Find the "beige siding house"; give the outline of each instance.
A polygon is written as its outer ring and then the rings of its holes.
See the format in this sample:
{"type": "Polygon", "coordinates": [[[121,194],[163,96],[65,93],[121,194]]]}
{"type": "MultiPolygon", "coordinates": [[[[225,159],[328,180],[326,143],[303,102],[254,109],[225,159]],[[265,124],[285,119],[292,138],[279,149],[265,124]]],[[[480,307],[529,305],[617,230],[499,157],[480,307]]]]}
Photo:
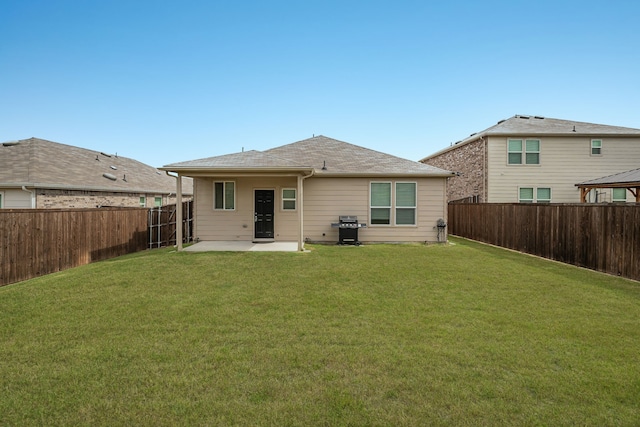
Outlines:
{"type": "MultiPolygon", "coordinates": [[[[640,129],[619,127],[533,116],[516,115],[436,153],[421,159],[423,163],[457,172],[458,176],[450,180],[448,190],[448,201],[462,200],[499,203],[520,202],[580,203],[581,195],[575,184],[637,168],[640,163],[640,129]]],[[[601,188],[588,194],[587,202],[606,202],[617,201],[612,188],[601,188]]],[[[635,196],[629,191],[626,196],[627,202],[635,202],[635,196]]]]}
{"type": "MultiPolygon", "coordinates": [[[[151,207],[175,203],[176,177],[171,177],[155,168],[129,158],[35,138],[0,143],[0,208],[10,209],[39,208],[92,208],[104,206],[127,207],[151,207]]],[[[192,183],[188,178],[183,185],[183,195],[188,198],[193,194],[192,183]]]]}
{"type": "Polygon", "coordinates": [[[322,136],[312,138],[264,151],[250,151],[167,165],[159,169],[194,178],[194,237],[202,241],[296,241],[300,250],[305,242],[338,242],[338,229],[331,226],[343,215],[357,216],[359,222],[368,224],[359,233],[359,241],[366,242],[433,242],[446,239],[446,235],[438,236],[436,224],[439,219],[446,219],[446,187],[450,172],[431,166],[393,156],[322,136]]]}

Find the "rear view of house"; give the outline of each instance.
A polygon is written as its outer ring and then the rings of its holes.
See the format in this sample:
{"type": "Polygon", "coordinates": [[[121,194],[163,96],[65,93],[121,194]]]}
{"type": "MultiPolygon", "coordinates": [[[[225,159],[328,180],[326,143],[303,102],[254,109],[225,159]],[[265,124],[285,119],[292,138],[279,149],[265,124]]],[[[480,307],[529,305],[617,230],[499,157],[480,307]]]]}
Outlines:
{"type": "Polygon", "coordinates": [[[264,151],[250,151],[172,164],[159,169],[194,178],[194,216],[195,238],[207,241],[297,241],[301,250],[305,241],[320,242],[338,242],[338,230],[330,225],[345,215],[356,216],[359,221],[369,226],[360,232],[359,240],[365,242],[433,242],[446,239],[446,235],[438,236],[438,219],[446,220],[446,187],[450,172],[431,166],[393,156],[322,136],[315,137],[264,151]]]}
{"type": "MultiPolygon", "coordinates": [[[[516,115],[422,159],[423,163],[458,172],[459,175],[449,180],[448,201],[464,200],[495,203],[536,202],[577,203],[581,201],[581,193],[576,184],[635,169],[640,165],[640,129],[604,125],[534,116],[516,115]]],[[[634,202],[636,198],[631,191],[609,188],[601,188],[588,193],[588,202],[634,202]]]]}

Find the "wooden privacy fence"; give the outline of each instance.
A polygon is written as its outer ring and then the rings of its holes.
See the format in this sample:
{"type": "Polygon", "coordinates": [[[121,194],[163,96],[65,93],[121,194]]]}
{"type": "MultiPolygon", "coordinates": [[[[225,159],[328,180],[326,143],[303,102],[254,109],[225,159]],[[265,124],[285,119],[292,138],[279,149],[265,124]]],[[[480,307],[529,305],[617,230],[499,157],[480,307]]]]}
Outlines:
{"type": "MultiPolygon", "coordinates": [[[[148,215],[149,232],[148,235],[148,248],[156,248],[175,245],[177,241],[176,238],[176,223],[177,219],[176,214],[176,204],[172,204],[154,208],[149,210],[148,215]]],[[[182,225],[182,229],[183,243],[190,243],[193,239],[192,233],[193,211],[193,201],[187,201],[182,203],[182,214],[183,218],[182,225]]]]}
{"type": "Polygon", "coordinates": [[[571,264],[633,279],[640,280],[640,205],[593,204],[471,204],[462,203],[448,205],[449,233],[455,235],[512,249],[571,264]]]}
{"type": "Polygon", "coordinates": [[[146,249],[148,232],[148,210],[143,208],[96,208],[92,209],[66,209],[62,210],[42,209],[0,209],[0,286],[58,271],[146,249]]]}

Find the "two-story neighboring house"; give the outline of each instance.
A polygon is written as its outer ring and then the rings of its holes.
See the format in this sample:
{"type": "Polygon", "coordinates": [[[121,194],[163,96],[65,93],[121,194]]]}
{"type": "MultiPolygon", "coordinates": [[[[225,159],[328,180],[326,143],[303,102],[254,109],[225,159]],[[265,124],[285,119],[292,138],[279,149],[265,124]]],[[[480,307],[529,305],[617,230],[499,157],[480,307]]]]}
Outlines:
{"type": "MultiPolygon", "coordinates": [[[[422,159],[421,162],[440,168],[457,172],[458,176],[448,179],[448,201],[463,200],[494,203],[533,202],[580,203],[580,190],[575,184],[637,168],[640,164],[640,129],[604,125],[534,116],[516,115],[422,159]]],[[[588,202],[635,201],[635,197],[629,192],[622,198],[619,189],[601,188],[588,194],[588,202]]]]}

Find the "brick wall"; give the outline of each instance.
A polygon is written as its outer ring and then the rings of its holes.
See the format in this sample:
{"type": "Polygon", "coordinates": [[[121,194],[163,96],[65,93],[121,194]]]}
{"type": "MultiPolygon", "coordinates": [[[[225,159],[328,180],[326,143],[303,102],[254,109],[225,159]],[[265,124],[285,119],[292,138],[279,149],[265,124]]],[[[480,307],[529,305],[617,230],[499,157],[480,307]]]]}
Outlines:
{"type": "Polygon", "coordinates": [[[42,209],[73,208],[93,208],[101,206],[118,207],[140,207],[140,197],[144,195],[146,198],[146,207],[154,207],[154,196],[162,197],[162,205],[166,204],[175,203],[175,197],[169,197],[158,194],[125,193],[72,190],[46,190],[37,190],[36,195],[36,208],[42,209]]]}
{"type": "Polygon", "coordinates": [[[479,139],[451,150],[422,162],[427,164],[447,170],[459,173],[460,175],[449,178],[447,187],[447,200],[450,201],[477,196],[480,202],[486,202],[485,187],[485,140],[479,139]]]}

